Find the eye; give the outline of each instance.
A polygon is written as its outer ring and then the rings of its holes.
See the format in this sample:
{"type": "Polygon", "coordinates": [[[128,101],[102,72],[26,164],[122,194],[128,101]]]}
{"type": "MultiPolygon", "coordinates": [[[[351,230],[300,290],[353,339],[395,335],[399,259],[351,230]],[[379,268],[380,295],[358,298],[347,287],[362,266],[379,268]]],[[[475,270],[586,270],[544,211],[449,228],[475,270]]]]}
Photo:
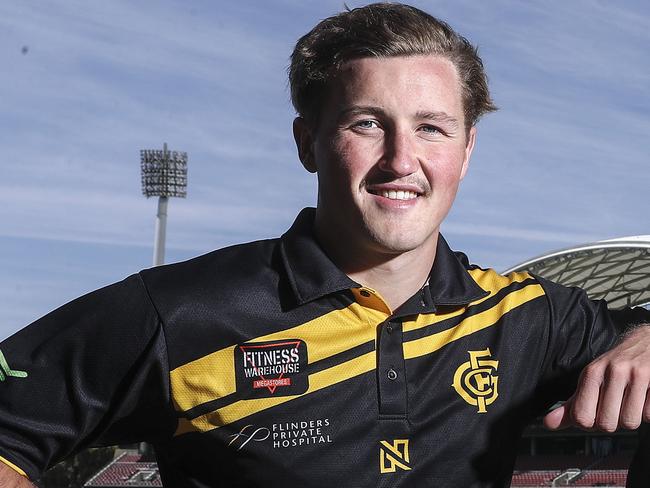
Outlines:
{"type": "Polygon", "coordinates": [[[355,122],[353,125],[354,128],[363,129],[372,129],[379,128],[379,124],[375,120],[369,119],[365,119],[355,122]]]}
{"type": "Polygon", "coordinates": [[[424,125],[420,127],[421,131],[427,134],[432,134],[432,135],[440,133],[442,133],[442,131],[438,128],[434,126],[430,125],[424,125]]]}

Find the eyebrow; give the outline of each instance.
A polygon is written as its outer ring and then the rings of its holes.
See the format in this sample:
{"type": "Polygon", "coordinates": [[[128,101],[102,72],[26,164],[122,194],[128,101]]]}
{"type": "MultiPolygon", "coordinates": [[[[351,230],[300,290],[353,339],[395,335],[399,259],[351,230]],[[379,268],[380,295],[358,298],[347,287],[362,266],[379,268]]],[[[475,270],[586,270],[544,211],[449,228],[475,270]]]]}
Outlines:
{"type": "Polygon", "coordinates": [[[355,105],[343,110],[338,114],[338,119],[340,120],[346,117],[350,116],[366,114],[382,116],[385,115],[385,111],[379,107],[371,106],[366,106],[355,105]]]}
{"type": "Polygon", "coordinates": [[[454,117],[450,115],[443,111],[418,111],[415,118],[422,119],[449,124],[455,128],[459,128],[459,121],[454,117]]]}
{"type": "MultiPolygon", "coordinates": [[[[423,119],[434,122],[448,124],[454,129],[457,129],[460,125],[459,120],[443,111],[417,111],[414,117],[419,120],[423,119]]],[[[373,106],[364,106],[356,105],[340,111],[338,118],[340,120],[350,116],[366,114],[380,116],[385,116],[386,112],[381,108],[373,106]]]]}

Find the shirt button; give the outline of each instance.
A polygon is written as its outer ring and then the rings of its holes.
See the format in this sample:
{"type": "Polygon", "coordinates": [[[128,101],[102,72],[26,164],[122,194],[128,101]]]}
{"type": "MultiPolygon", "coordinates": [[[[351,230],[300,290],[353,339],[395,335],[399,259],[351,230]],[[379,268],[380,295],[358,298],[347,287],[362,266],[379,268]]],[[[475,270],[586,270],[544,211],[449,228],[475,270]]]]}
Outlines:
{"type": "Polygon", "coordinates": [[[390,324],[387,324],[386,329],[388,334],[392,333],[393,332],[393,328],[392,324],[388,323],[390,324]]]}
{"type": "Polygon", "coordinates": [[[371,296],[370,292],[364,289],[363,288],[360,292],[360,295],[367,298],[371,296]]]}
{"type": "Polygon", "coordinates": [[[389,369],[391,370],[388,370],[387,375],[388,379],[392,381],[396,380],[398,376],[397,372],[393,369],[389,369]]]}

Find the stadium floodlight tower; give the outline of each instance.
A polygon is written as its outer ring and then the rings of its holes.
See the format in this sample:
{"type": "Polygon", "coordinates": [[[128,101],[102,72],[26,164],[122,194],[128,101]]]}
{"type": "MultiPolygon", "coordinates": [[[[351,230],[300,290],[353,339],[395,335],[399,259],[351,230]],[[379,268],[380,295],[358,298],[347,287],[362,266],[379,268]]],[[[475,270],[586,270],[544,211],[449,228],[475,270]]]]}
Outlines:
{"type": "Polygon", "coordinates": [[[147,197],[159,196],[156,221],[153,262],[154,266],[162,265],[164,260],[168,197],[176,197],[185,198],[187,187],[187,152],[168,151],[166,142],[161,150],[141,150],[142,193],[147,197]]]}

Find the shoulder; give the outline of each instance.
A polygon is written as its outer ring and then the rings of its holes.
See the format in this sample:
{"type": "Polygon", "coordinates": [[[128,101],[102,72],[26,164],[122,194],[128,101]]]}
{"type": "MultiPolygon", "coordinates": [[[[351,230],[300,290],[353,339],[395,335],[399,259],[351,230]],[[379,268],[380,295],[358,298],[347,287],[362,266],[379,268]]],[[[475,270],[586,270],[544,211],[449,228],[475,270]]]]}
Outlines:
{"type": "Polygon", "coordinates": [[[188,280],[192,282],[202,279],[211,280],[218,273],[227,273],[231,275],[244,275],[249,271],[272,265],[271,261],[275,252],[279,239],[268,239],[235,245],[213,251],[197,257],[181,262],[145,269],[139,273],[147,285],[162,284],[171,280],[184,282],[188,280]]]}
{"type": "Polygon", "coordinates": [[[222,301],[232,297],[237,297],[254,287],[269,286],[278,281],[278,277],[282,270],[281,259],[279,255],[279,239],[267,239],[223,248],[186,261],[144,270],[139,273],[152,300],[159,310],[167,309],[176,304],[183,303],[187,304],[213,301],[217,298],[222,301]]]}
{"type": "Polygon", "coordinates": [[[472,279],[482,288],[493,296],[499,292],[520,290],[527,287],[531,287],[542,295],[544,291],[537,276],[527,272],[515,272],[503,274],[491,268],[484,268],[476,264],[471,263],[464,253],[455,251],[454,253],[472,279]]]}

